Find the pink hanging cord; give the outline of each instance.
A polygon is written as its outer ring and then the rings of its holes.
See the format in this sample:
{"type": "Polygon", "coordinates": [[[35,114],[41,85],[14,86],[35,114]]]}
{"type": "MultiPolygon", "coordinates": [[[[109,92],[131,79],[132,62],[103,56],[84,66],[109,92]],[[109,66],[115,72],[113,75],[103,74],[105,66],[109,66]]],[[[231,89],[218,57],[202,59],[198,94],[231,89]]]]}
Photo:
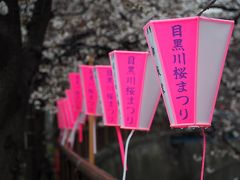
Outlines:
{"type": "Polygon", "coordinates": [[[78,135],[79,143],[82,143],[83,141],[83,124],[80,124],[79,127],[79,131],[78,135]]]}
{"type": "Polygon", "coordinates": [[[204,172],[205,162],[206,148],[206,135],[203,127],[202,129],[201,127],[203,139],[203,144],[202,159],[201,174],[200,180],[203,180],[204,178],[204,172]]]}
{"type": "Polygon", "coordinates": [[[124,146],[122,137],[120,128],[121,127],[117,126],[114,128],[116,129],[116,133],[118,138],[118,140],[120,151],[122,163],[123,168],[124,166],[124,157],[125,155],[124,150],[124,146]]]}

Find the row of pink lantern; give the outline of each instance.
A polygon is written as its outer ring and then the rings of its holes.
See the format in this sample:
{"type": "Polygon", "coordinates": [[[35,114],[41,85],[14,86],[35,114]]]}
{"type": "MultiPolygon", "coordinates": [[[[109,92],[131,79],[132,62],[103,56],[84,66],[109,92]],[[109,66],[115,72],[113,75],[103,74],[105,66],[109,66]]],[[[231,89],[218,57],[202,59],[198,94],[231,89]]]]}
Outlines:
{"type": "Polygon", "coordinates": [[[150,52],[124,51],[115,50],[109,53],[109,57],[111,66],[92,66],[80,65],[80,74],[76,75],[78,82],[78,100],[71,90],[75,88],[73,84],[69,93],[67,92],[67,99],[59,100],[58,105],[60,115],[66,104],[75,104],[73,107],[69,105],[70,108],[65,108],[65,118],[59,118],[59,128],[71,128],[81,112],[86,114],[103,115],[103,121],[105,126],[120,126],[120,128],[149,131],[152,123],[152,121],[162,92],[171,126],[175,128],[196,127],[207,127],[211,126],[212,117],[226,57],[234,25],[233,21],[208,18],[196,16],[196,17],[151,21],[145,25],[144,32],[150,52]],[[74,108],[78,103],[78,108],[74,108]],[[69,109],[73,109],[71,114],[69,109]]]}
{"type": "MultiPolygon", "coordinates": [[[[103,114],[103,122],[105,126],[114,126],[128,129],[145,130],[149,130],[160,98],[160,87],[156,72],[151,55],[147,52],[118,51],[114,51],[109,54],[112,66],[99,66],[79,65],[80,73],[70,73],[69,75],[70,89],[66,90],[66,97],[58,100],[57,104],[58,108],[58,123],[60,129],[73,129],[71,134],[69,137],[69,141],[73,146],[74,137],[76,128],[80,125],[79,134],[82,134],[82,125],[85,121],[85,116],[82,114],[99,116],[103,114]]],[[[119,128],[116,128],[121,152],[122,162],[124,162],[124,150],[119,128]]],[[[66,133],[62,138],[63,144],[67,140],[66,133]]]]}
{"type": "MultiPolygon", "coordinates": [[[[148,52],[116,51],[109,53],[112,66],[98,66],[80,65],[80,74],[74,73],[70,73],[70,84],[73,84],[69,90],[66,90],[66,98],[58,100],[58,106],[60,102],[65,103],[66,118],[62,121],[59,117],[59,127],[65,126],[65,128],[73,128],[74,123],[77,119],[79,114],[82,112],[88,115],[96,115],[100,116],[103,115],[103,121],[105,126],[122,126],[120,128],[142,130],[150,130],[150,126],[160,98],[160,84],[158,80],[157,73],[154,67],[153,60],[148,52]],[[118,103],[121,104],[119,107],[118,103]]],[[[59,108],[59,113],[61,112],[61,108],[59,108]]]]}

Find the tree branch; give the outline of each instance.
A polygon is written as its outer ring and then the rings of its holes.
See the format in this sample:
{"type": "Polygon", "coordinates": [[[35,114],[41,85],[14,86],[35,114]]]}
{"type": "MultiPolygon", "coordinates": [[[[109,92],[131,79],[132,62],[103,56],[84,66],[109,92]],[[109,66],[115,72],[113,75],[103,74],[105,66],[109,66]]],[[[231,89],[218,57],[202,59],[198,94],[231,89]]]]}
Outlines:
{"type": "Polygon", "coordinates": [[[217,9],[222,9],[222,10],[231,12],[238,11],[238,9],[233,7],[227,7],[223,5],[213,5],[209,8],[214,9],[214,8],[217,9]]]}
{"type": "Polygon", "coordinates": [[[49,21],[53,16],[53,15],[51,11],[52,0],[38,0],[35,5],[35,7],[32,19],[28,25],[27,24],[28,34],[28,47],[36,50],[40,50],[42,47],[42,46],[49,21]]]}
{"type": "Polygon", "coordinates": [[[210,1],[207,5],[202,11],[197,14],[197,16],[201,16],[202,14],[202,13],[211,8],[211,6],[218,0],[214,0],[210,1]]]}
{"type": "Polygon", "coordinates": [[[20,49],[21,45],[22,45],[21,40],[20,20],[18,1],[19,0],[12,0],[10,1],[4,1],[6,4],[8,8],[8,13],[5,15],[0,15],[0,30],[1,34],[3,34],[8,35],[11,40],[14,40],[16,46],[12,48],[16,48],[20,49]]]}
{"type": "Polygon", "coordinates": [[[237,23],[238,25],[238,21],[240,17],[240,12],[238,12],[233,18],[233,19],[236,25],[237,23]]]}
{"type": "Polygon", "coordinates": [[[48,24],[51,18],[53,17],[51,12],[52,0],[38,0],[35,5],[35,7],[32,18],[30,22],[27,26],[28,32],[28,40],[25,48],[24,49],[23,55],[25,56],[25,63],[24,61],[25,67],[24,65],[25,71],[24,78],[27,82],[28,84],[32,84],[32,78],[37,71],[37,69],[40,63],[41,57],[41,50],[42,52],[44,38],[47,30],[48,24]]]}

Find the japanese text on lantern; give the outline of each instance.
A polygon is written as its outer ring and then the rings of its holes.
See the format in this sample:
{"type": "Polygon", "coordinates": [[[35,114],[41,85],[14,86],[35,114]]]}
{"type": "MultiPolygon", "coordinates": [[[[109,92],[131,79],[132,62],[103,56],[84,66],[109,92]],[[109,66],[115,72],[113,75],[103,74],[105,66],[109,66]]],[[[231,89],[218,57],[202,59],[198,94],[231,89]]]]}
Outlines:
{"type": "Polygon", "coordinates": [[[76,75],[74,79],[75,79],[75,84],[76,86],[74,90],[75,107],[77,112],[81,111],[81,95],[80,82],[80,78],[79,74],[78,76],[76,75]]]}
{"type": "Polygon", "coordinates": [[[114,93],[115,93],[113,80],[112,71],[111,69],[110,69],[106,71],[107,81],[106,94],[107,92],[107,103],[108,119],[111,124],[114,120],[114,112],[115,112],[113,103],[114,99],[114,93]]]}
{"type": "Polygon", "coordinates": [[[173,74],[177,91],[177,94],[176,99],[180,104],[181,106],[177,108],[179,108],[178,112],[182,120],[186,120],[188,117],[189,108],[188,107],[189,102],[189,98],[187,94],[187,86],[188,88],[187,79],[188,75],[186,67],[187,61],[185,52],[183,44],[182,31],[182,26],[180,25],[175,25],[171,27],[172,31],[173,44],[172,53],[172,60],[174,65],[173,68],[173,74]]]}
{"type": "Polygon", "coordinates": [[[127,65],[128,71],[127,69],[126,84],[127,84],[126,89],[126,93],[127,103],[126,110],[127,112],[126,121],[128,124],[132,124],[134,122],[135,106],[134,107],[135,101],[134,103],[136,87],[135,80],[136,82],[135,65],[135,57],[133,56],[129,56],[128,59],[127,65]]]}
{"type": "Polygon", "coordinates": [[[94,89],[94,79],[92,69],[90,69],[88,70],[89,76],[87,77],[89,77],[87,89],[88,93],[88,97],[89,97],[88,101],[87,101],[89,109],[90,112],[94,112],[94,100],[95,102],[94,97],[94,92],[95,94],[94,89]]]}

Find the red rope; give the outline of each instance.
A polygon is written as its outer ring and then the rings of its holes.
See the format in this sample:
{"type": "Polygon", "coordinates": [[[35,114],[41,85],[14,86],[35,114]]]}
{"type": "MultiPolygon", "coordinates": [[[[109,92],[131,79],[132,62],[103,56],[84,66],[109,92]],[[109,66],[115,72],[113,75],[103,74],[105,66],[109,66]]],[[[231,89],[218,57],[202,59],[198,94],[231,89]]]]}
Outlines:
{"type": "Polygon", "coordinates": [[[202,130],[203,141],[203,145],[202,158],[201,174],[200,180],[203,180],[204,178],[204,170],[205,162],[206,148],[206,135],[204,129],[205,128],[200,129],[202,130]]]}

